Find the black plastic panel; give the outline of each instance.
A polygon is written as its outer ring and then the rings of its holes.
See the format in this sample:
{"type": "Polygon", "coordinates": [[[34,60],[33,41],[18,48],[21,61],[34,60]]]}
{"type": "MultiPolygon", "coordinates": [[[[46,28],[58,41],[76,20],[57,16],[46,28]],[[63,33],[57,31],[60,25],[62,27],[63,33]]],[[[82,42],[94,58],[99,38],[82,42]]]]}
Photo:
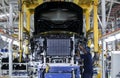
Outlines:
{"type": "Polygon", "coordinates": [[[45,3],[44,3],[35,8],[34,21],[35,28],[34,35],[35,35],[42,32],[55,31],[65,31],[74,32],[80,34],[82,34],[83,24],[83,9],[77,5],[71,2],[47,2],[45,3]]]}

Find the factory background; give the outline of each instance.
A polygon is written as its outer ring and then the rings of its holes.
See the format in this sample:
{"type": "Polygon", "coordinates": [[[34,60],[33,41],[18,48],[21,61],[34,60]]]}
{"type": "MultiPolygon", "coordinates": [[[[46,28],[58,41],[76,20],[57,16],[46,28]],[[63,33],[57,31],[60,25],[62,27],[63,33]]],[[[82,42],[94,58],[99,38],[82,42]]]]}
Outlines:
{"type": "Polygon", "coordinates": [[[120,64],[119,60],[120,56],[120,0],[0,0],[0,78],[120,78],[120,67],[119,69],[120,64]]]}

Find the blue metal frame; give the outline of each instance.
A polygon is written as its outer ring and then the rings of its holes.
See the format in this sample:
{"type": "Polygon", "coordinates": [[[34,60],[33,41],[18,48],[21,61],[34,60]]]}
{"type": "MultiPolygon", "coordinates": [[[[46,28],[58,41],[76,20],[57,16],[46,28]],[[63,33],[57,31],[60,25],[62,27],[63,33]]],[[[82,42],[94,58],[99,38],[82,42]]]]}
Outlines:
{"type": "Polygon", "coordinates": [[[72,78],[72,73],[73,69],[75,73],[75,78],[80,78],[80,67],[78,66],[51,66],[48,72],[46,74],[45,69],[41,68],[37,69],[39,70],[38,73],[38,78],[72,78]]]}

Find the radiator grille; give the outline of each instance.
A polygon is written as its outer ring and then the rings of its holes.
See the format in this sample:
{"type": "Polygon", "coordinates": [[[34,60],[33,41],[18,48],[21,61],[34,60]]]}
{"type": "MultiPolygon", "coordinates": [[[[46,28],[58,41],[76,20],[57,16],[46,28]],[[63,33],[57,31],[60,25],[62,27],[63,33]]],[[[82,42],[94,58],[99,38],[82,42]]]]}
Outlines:
{"type": "Polygon", "coordinates": [[[70,55],[71,54],[70,49],[70,39],[47,39],[47,55],[54,56],[55,55],[59,56],[63,56],[70,55]]]}

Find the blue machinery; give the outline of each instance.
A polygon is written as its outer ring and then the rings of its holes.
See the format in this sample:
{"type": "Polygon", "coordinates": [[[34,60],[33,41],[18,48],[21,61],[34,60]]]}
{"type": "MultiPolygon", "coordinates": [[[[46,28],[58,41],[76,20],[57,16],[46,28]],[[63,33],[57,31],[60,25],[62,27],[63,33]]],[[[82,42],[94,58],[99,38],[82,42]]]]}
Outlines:
{"type": "Polygon", "coordinates": [[[38,78],[80,78],[80,73],[79,66],[51,66],[48,71],[47,73],[45,70],[45,69],[41,68],[40,67],[38,72],[39,72],[38,78]]]}

